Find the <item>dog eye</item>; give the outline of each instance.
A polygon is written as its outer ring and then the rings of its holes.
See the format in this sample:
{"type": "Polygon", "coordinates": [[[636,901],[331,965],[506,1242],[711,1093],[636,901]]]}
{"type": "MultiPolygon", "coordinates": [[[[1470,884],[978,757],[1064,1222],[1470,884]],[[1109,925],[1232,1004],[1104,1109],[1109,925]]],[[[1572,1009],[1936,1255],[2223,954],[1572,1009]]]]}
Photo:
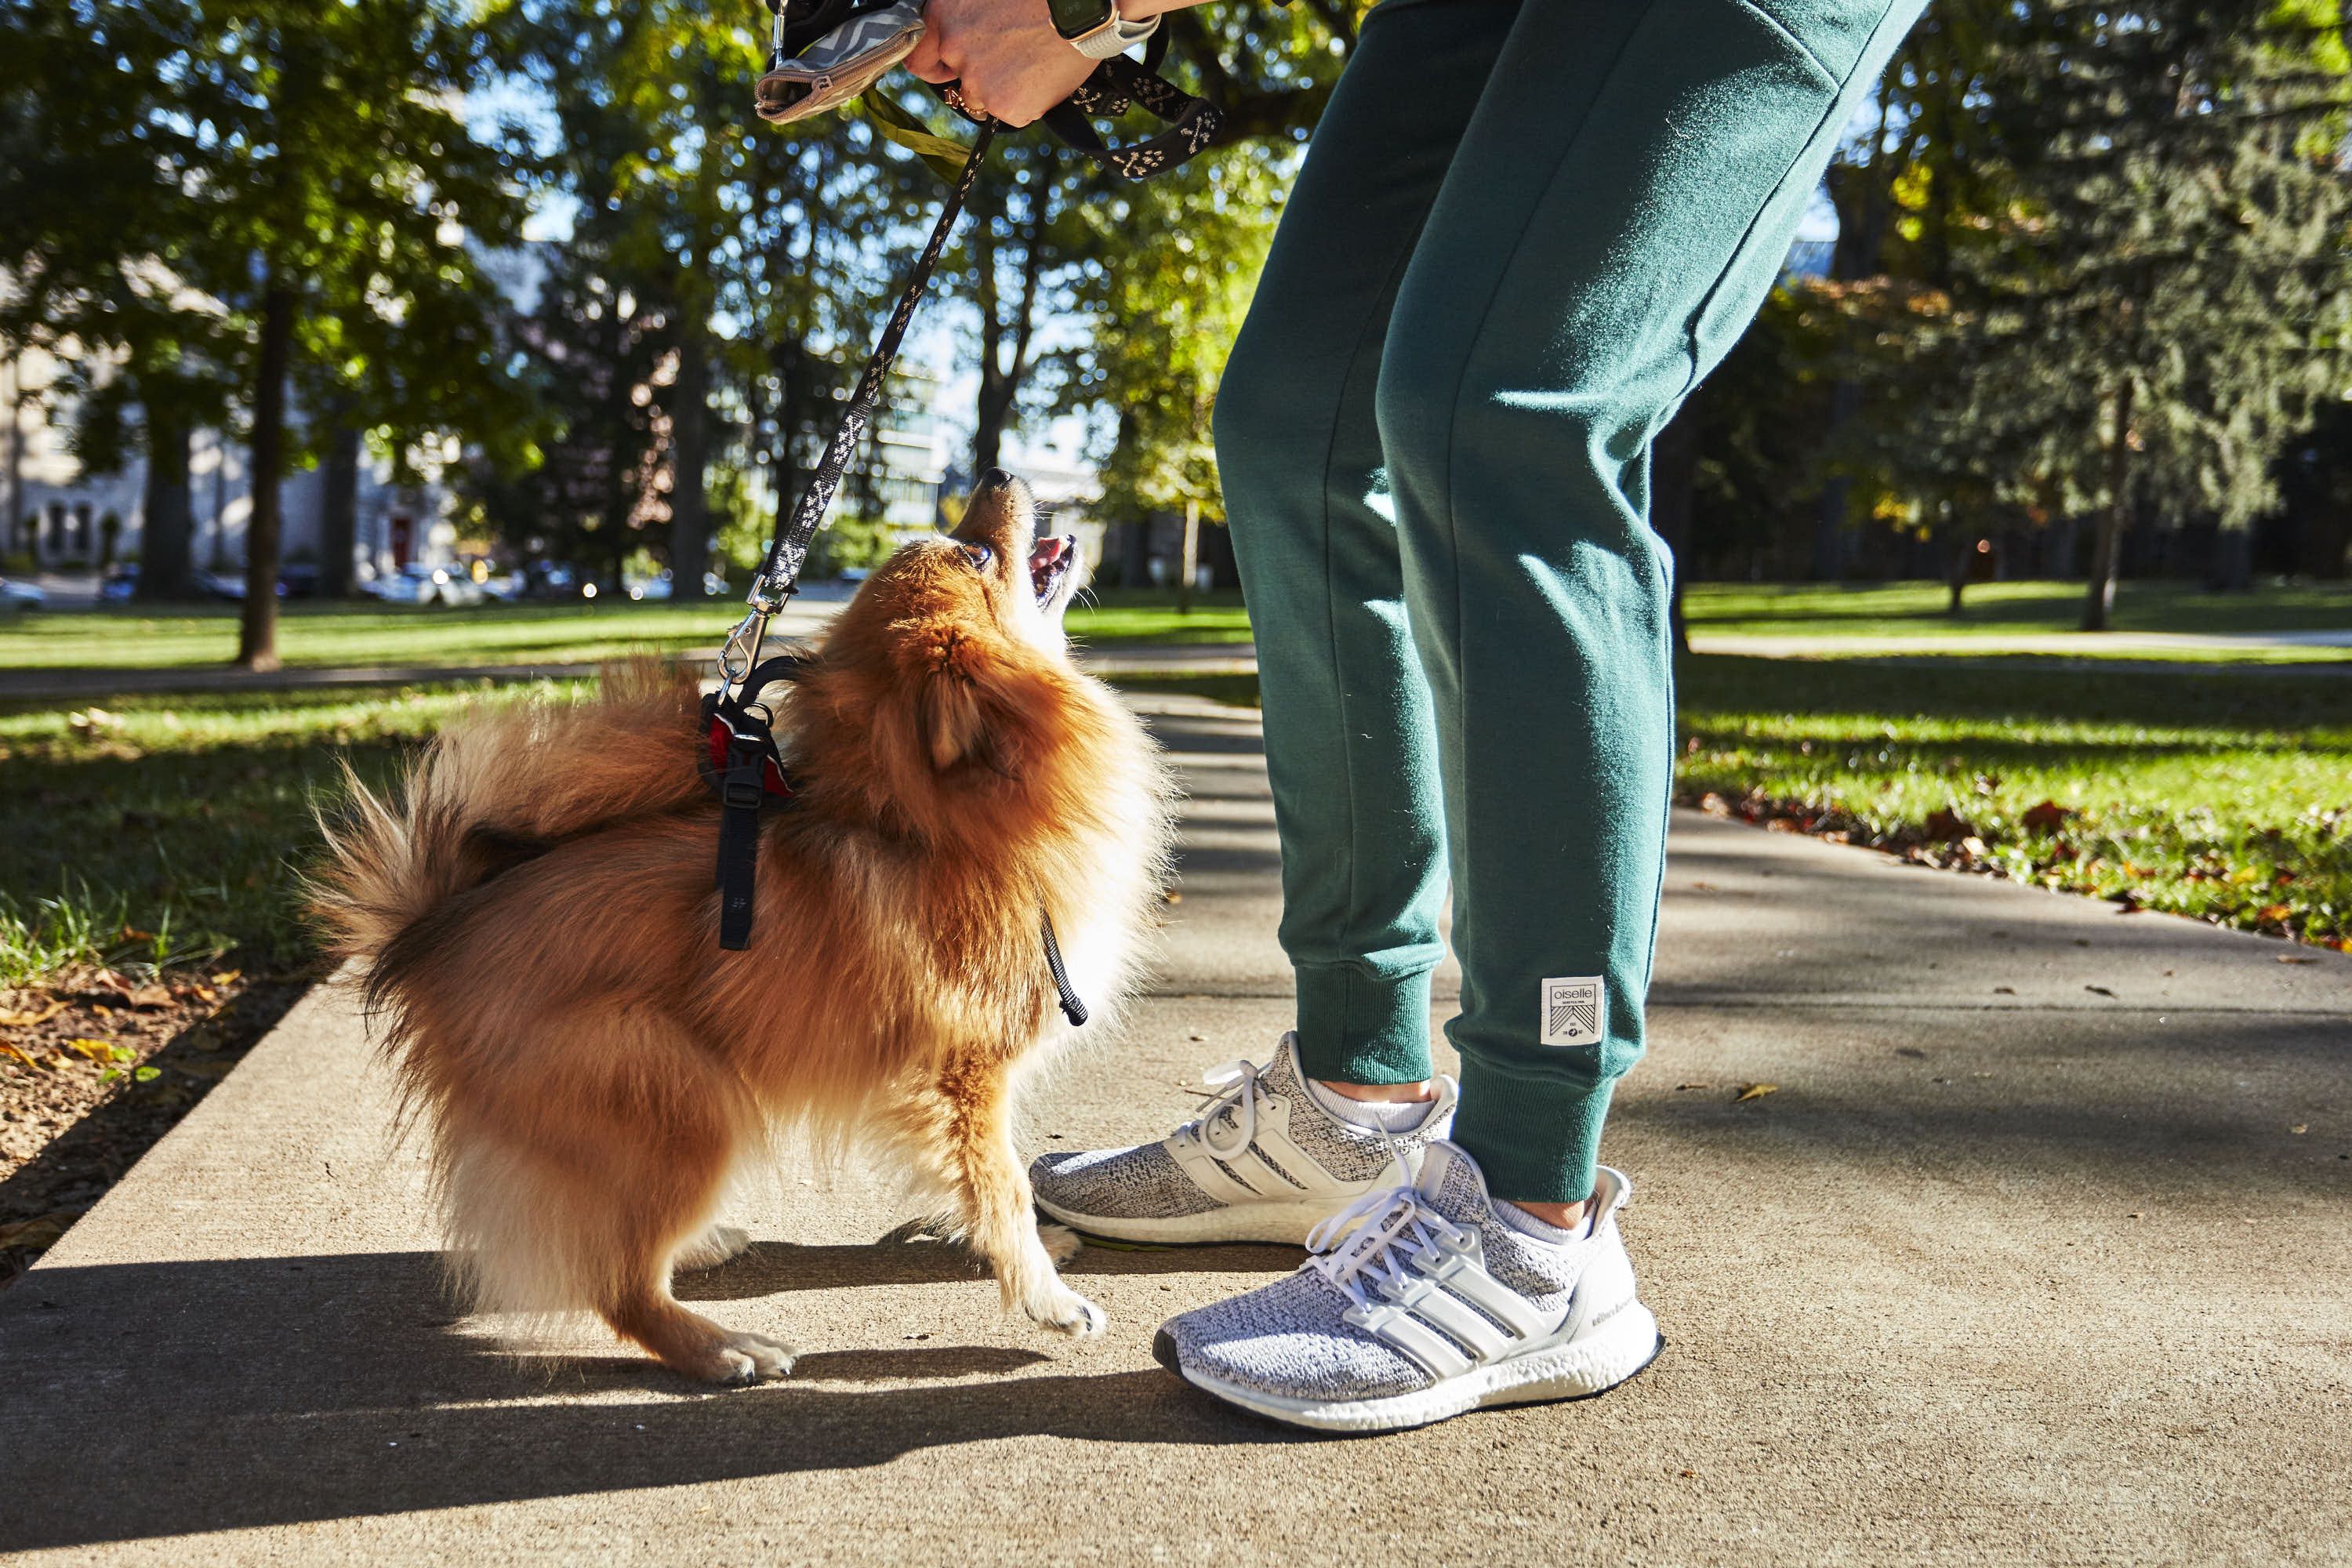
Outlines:
{"type": "Polygon", "coordinates": [[[984,571],[992,564],[994,553],[992,547],[984,543],[962,543],[959,548],[974,570],[984,571]]]}

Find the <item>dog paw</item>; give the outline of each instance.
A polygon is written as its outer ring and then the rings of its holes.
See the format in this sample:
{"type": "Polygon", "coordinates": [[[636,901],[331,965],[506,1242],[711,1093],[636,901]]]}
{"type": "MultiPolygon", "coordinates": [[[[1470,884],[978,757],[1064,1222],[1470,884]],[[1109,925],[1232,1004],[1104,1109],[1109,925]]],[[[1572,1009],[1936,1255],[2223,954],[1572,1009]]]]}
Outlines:
{"type": "Polygon", "coordinates": [[[793,1347],[765,1336],[744,1331],[730,1331],[722,1335],[712,1349],[714,1371],[710,1380],[727,1385],[747,1385],[786,1376],[793,1365],[797,1353],[793,1347]]]}
{"type": "Polygon", "coordinates": [[[1048,1257],[1055,1265],[1059,1266],[1066,1263],[1082,1250],[1085,1242],[1077,1232],[1064,1225],[1041,1221],[1037,1227],[1039,1240],[1048,1257]]]}
{"type": "Polygon", "coordinates": [[[718,1267],[741,1254],[751,1245],[748,1232],[740,1227],[714,1224],[679,1251],[673,1267],[678,1272],[697,1271],[718,1267]]]}
{"type": "Polygon", "coordinates": [[[1028,1316],[1043,1326],[1075,1338],[1088,1339],[1099,1336],[1107,1330],[1108,1320],[1101,1309],[1086,1298],[1058,1283],[1051,1289],[1038,1294],[1022,1303],[1028,1316]]]}

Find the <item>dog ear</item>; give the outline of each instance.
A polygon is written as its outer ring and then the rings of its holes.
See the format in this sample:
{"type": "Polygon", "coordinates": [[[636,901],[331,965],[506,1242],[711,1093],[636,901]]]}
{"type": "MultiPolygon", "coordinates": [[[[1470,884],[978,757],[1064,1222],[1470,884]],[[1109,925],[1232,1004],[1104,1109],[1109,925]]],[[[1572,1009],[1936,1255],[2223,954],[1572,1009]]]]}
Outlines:
{"type": "Polygon", "coordinates": [[[978,690],[967,676],[951,667],[937,669],[925,679],[921,700],[921,718],[927,749],[935,770],[944,771],[970,754],[982,740],[982,714],[978,690]]]}

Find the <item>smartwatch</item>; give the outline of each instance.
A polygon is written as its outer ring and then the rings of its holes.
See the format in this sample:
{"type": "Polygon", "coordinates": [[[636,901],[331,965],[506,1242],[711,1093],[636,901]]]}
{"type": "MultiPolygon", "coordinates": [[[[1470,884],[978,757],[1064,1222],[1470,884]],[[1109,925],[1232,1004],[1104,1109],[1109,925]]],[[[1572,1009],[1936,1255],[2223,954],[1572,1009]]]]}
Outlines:
{"type": "Polygon", "coordinates": [[[1106,59],[1124,52],[1150,37],[1160,24],[1158,16],[1142,22],[1129,22],[1118,16],[1116,0],[1046,0],[1055,31],[1081,55],[1091,59],[1106,59]]]}

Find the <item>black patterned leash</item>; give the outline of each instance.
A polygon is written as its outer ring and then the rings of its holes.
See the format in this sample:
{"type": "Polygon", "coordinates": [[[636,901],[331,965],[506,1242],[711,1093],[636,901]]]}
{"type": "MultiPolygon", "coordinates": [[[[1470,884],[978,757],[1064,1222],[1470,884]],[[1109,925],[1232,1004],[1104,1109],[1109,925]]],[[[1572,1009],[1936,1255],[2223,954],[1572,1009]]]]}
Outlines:
{"type": "Polygon", "coordinates": [[[719,655],[719,697],[726,700],[757,664],[769,623],[794,593],[808,552],[867,429],[903,337],[972,187],[996,129],[994,121],[982,121],[924,247],[917,258],[882,334],[866,363],[835,433],[789,520],[772,539],[747,597],[748,613],[730,634],[719,655]]]}

